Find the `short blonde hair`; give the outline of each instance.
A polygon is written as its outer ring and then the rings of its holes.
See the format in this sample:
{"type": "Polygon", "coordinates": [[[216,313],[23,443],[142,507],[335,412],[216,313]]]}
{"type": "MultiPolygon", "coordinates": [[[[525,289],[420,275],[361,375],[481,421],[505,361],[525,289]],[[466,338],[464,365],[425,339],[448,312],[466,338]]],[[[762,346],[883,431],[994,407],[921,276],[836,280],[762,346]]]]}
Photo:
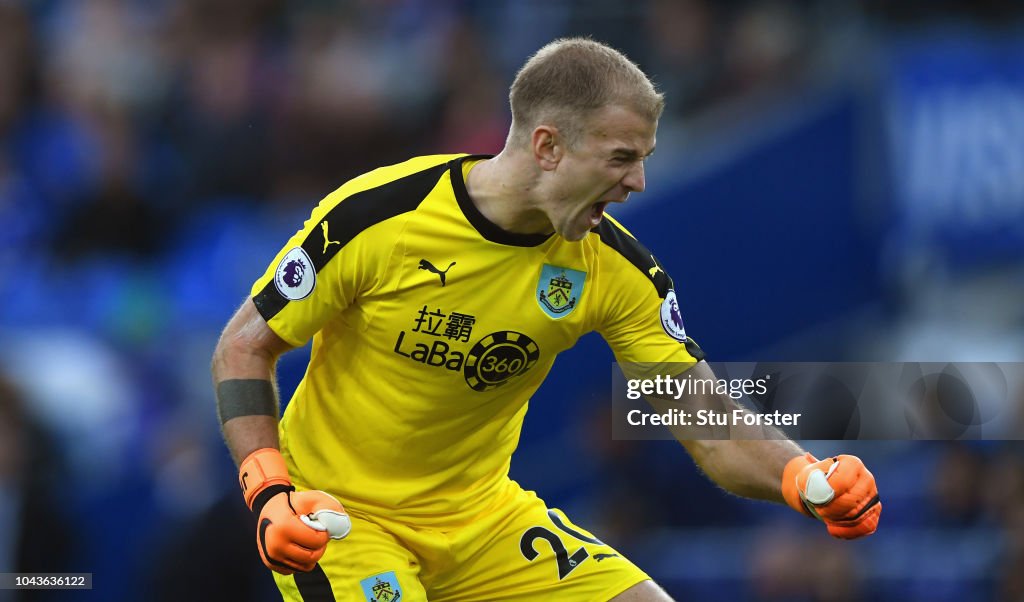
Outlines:
{"type": "Polygon", "coordinates": [[[639,67],[618,51],[604,44],[585,38],[563,38],[547,44],[535,53],[518,72],[511,87],[509,97],[513,120],[509,136],[509,145],[526,145],[533,130],[542,123],[555,126],[564,135],[569,146],[573,146],[582,138],[586,120],[592,112],[605,106],[622,105],[653,121],[659,118],[664,107],[664,97],[639,67]]]}

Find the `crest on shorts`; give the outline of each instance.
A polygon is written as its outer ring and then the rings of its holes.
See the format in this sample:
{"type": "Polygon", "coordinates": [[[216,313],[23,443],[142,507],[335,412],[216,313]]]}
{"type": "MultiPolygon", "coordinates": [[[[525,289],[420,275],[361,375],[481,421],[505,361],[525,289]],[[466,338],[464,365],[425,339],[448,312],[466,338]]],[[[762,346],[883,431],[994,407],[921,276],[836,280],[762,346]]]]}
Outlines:
{"type": "Polygon", "coordinates": [[[560,319],[570,314],[577,306],[582,293],[586,277],[586,272],[571,269],[548,264],[544,264],[540,276],[537,289],[537,301],[543,311],[551,318],[560,319]]]}
{"type": "Polygon", "coordinates": [[[379,574],[363,579],[360,583],[367,601],[368,602],[399,602],[402,596],[396,575],[392,570],[384,573],[379,574]]]}

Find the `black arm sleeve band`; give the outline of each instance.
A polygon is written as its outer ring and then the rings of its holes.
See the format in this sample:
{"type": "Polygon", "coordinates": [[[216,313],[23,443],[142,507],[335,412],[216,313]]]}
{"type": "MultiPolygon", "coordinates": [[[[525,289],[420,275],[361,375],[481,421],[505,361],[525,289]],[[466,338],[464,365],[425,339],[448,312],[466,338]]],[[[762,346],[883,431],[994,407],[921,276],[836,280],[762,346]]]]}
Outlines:
{"type": "Polygon", "coordinates": [[[254,379],[232,379],[221,382],[217,387],[217,406],[219,418],[222,425],[233,418],[244,416],[258,415],[279,417],[277,396],[273,386],[269,380],[254,379]]]}

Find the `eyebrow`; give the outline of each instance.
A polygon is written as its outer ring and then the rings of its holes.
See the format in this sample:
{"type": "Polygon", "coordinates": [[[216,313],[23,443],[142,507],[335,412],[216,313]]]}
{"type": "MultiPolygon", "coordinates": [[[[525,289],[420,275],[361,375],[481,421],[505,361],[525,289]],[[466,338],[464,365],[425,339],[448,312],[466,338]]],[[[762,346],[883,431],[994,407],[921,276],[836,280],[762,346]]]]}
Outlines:
{"type": "MultiPolygon", "coordinates": [[[[639,157],[639,153],[635,150],[630,148],[625,148],[621,147],[619,148],[613,149],[611,154],[614,155],[621,156],[627,159],[633,160],[639,157]]],[[[645,158],[651,156],[654,152],[656,148],[652,148],[644,157],[645,158]]]]}

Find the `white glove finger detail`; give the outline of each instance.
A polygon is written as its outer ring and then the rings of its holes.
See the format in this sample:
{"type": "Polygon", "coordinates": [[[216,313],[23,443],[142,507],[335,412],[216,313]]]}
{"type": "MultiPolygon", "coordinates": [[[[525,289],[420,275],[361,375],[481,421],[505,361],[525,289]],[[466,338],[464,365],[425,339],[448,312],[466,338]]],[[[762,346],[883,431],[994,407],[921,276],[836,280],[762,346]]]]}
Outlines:
{"type": "Polygon", "coordinates": [[[318,521],[315,521],[307,515],[299,515],[300,520],[305,524],[311,528],[317,531],[326,531],[327,527],[318,521]]]}
{"type": "Polygon", "coordinates": [[[318,531],[326,531],[331,539],[339,540],[345,538],[351,531],[351,521],[348,515],[334,510],[325,509],[314,512],[310,515],[300,515],[299,518],[308,526],[318,531]]]}
{"type": "MultiPolygon", "coordinates": [[[[814,470],[808,477],[804,493],[804,499],[809,503],[818,506],[828,504],[835,497],[835,492],[828,482],[826,474],[819,470],[814,470]]],[[[829,473],[831,473],[838,464],[834,464],[829,473]]]]}

